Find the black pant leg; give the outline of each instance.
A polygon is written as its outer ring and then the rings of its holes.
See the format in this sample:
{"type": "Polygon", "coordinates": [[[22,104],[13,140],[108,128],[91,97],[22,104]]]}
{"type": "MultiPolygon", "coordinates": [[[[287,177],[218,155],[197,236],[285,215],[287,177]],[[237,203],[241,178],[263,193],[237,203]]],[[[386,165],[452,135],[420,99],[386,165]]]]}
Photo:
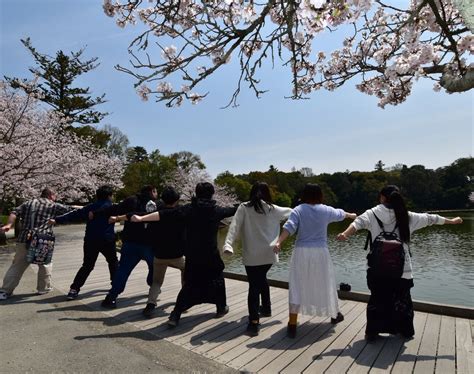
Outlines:
{"type": "Polygon", "coordinates": [[[248,302],[249,320],[259,320],[259,299],[261,287],[261,278],[260,274],[261,271],[259,266],[245,266],[247,274],[249,287],[248,296],[248,302]]]}
{"type": "Polygon", "coordinates": [[[222,273],[221,274],[216,281],[216,303],[217,311],[221,311],[227,306],[226,297],[225,279],[222,273]]]}
{"type": "Polygon", "coordinates": [[[97,243],[93,241],[88,240],[84,240],[83,253],[84,251],[83,263],[76,275],[73,282],[70,287],[71,288],[77,291],[80,291],[80,289],[84,284],[91,271],[93,270],[99,253],[99,249],[97,243]]]}
{"type": "Polygon", "coordinates": [[[118,261],[115,241],[103,241],[102,245],[101,246],[100,251],[107,261],[110,275],[110,280],[112,281],[118,267],[118,261]]]}
{"type": "Polygon", "coordinates": [[[271,313],[271,307],[270,290],[267,279],[267,274],[270,269],[272,265],[272,264],[261,265],[261,290],[260,288],[261,303],[262,307],[265,311],[266,312],[271,313]]]}

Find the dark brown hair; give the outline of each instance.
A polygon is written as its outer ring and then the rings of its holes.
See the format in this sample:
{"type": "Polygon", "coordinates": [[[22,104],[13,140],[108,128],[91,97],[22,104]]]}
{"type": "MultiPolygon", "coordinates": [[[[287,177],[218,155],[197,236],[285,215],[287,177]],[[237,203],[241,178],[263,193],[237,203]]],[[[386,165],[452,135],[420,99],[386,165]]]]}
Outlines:
{"type": "Polygon", "coordinates": [[[323,194],[321,188],[318,184],[308,183],[307,183],[304,188],[302,194],[302,203],[313,204],[318,204],[322,203],[323,199],[323,194]]]}

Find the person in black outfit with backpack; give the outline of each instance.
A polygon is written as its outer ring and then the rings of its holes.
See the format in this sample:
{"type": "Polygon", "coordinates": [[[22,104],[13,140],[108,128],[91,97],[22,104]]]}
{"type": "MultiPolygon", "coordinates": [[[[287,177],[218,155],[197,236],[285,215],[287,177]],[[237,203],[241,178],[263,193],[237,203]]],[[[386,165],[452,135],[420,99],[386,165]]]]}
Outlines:
{"type": "MultiPolygon", "coordinates": [[[[125,222],[123,230],[121,234],[122,242],[121,254],[118,269],[112,281],[112,287],[101,304],[104,308],[115,308],[118,295],[124,291],[128,277],[141,260],[146,261],[148,266],[147,284],[151,287],[153,275],[153,252],[150,243],[150,239],[145,224],[141,223],[125,222]]],[[[142,188],[139,194],[127,198],[121,202],[92,212],[89,218],[98,217],[110,217],[110,221],[115,222],[115,216],[125,215],[130,212],[145,211],[151,212],[156,210],[156,204],[157,192],[155,186],[147,185],[142,188]]]]}
{"type": "Polygon", "coordinates": [[[421,213],[415,213],[407,211],[404,200],[397,186],[389,185],[381,190],[379,196],[380,204],[357,217],[346,230],[337,236],[337,240],[346,240],[358,230],[363,229],[369,230],[371,237],[375,239],[372,243],[372,251],[376,241],[379,241],[381,232],[394,234],[403,245],[404,254],[402,268],[399,272],[395,272],[381,268],[386,263],[391,261],[387,258],[376,262],[370,253],[368,257],[367,282],[371,294],[367,307],[366,339],[370,342],[374,342],[379,333],[400,334],[406,338],[412,338],[415,332],[413,324],[414,314],[410,290],[414,286],[409,246],[411,235],[414,231],[431,225],[456,224],[462,223],[462,219],[458,217],[451,219],[445,218],[436,214],[421,213]]]}

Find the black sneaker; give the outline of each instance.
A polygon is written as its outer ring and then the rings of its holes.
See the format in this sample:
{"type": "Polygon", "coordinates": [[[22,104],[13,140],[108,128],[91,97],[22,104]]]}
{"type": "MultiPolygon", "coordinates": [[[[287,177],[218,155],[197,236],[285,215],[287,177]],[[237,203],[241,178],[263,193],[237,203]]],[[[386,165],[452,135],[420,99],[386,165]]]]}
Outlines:
{"type": "Polygon", "coordinates": [[[251,336],[258,336],[260,328],[260,323],[257,323],[249,322],[246,330],[247,334],[251,336]]]}
{"type": "Polygon", "coordinates": [[[215,318],[220,318],[227,314],[228,312],[229,314],[229,307],[226,305],[224,308],[220,309],[218,308],[216,313],[215,318]]]}
{"type": "Polygon", "coordinates": [[[109,295],[107,295],[105,299],[102,301],[101,306],[108,309],[115,309],[116,307],[116,299],[114,299],[109,295]]]}
{"type": "Polygon", "coordinates": [[[151,318],[153,315],[156,307],[155,304],[151,303],[147,303],[147,304],[142,313],[146,318],[151,318]]]}
{"type": "Polygon", "coordinates": [[[69,291],[69,292],[66,297],[68,301],[69,300],[73,300],[77,298],[79,294],[79,291],[76,290],[71,288],[69,291]]]}
{"type": "Polygon", "coordinates": [[[173,311],[172,311],[169,317],[167,324],[169,328],[175,328],[179,323],[179,318],[177,314],[173,311]]]}
{"type": "Polygon", "coordinates": [[[339,311],[336,318],[331,318],[331,324],[336,324],[343,321],[344,319],[344,317],[339,311]]]}
{"type": "Polygon", "coordinates": [[[289,324],[288,322],[287,329],[287,336],[292,339],[296,338],[297,330],[297,325],[289,324]]]}
{"type": "Polygon", "coordinates": [[[263,307],[261,304],[259,307],[259,313],[260,317],[271,317],[272,315],[271,308],[269,307],[263,307]]]}

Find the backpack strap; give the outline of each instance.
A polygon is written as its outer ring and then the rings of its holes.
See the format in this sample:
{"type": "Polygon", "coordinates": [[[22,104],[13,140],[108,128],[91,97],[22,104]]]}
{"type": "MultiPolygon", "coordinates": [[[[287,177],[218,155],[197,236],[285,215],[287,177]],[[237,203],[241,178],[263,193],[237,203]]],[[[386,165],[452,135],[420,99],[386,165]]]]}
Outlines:
{"type": "Polygon", "coordinates": [[[365,244],[364,249],[365,250],[367,250],[369,246],[369,242],[371,245],[372,241],[372,236],[370,230],[368,230],[368,231],[365,244]]]}
{"type": "MultiPolygon", "coordinates": [[[[383,227],[383,222],[379,219],[373,210],[372,208],[371,210],[379,225],[383,233],[384,231],[385,233],[384,225],[383,227]]],[[[393,230],[389,233],[394,233],[395,231],[398,227],[398,222],[396,222],[396,223],[393,230]]]]}
{"type": "Polygon", "coordinates": [[[374,209],[371,209],[372,213],[373,213],[375,218],[376,218],[377,222],[380,227],[382,231],[386,231],[384,229],[383,223],[377,216],[373,210],[374,209]]]}

